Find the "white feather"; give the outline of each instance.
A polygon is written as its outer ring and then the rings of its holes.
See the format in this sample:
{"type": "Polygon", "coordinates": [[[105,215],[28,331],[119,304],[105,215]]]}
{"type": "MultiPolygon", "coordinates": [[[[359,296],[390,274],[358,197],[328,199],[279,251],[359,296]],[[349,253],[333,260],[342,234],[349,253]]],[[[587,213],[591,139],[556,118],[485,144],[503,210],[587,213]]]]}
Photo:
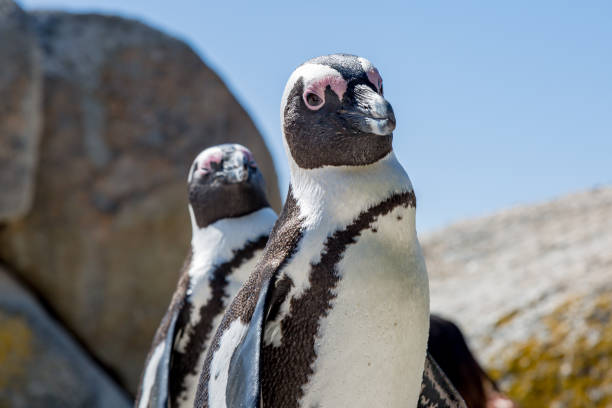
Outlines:
{"type": "Polygon", "coordinates": [[[370,70],[374,69],[374,67],[372,63],[368,60],[362,57],[358,57],[358,59],[361,65],[362,69],[366,72],[370,71],[370,70]]]}

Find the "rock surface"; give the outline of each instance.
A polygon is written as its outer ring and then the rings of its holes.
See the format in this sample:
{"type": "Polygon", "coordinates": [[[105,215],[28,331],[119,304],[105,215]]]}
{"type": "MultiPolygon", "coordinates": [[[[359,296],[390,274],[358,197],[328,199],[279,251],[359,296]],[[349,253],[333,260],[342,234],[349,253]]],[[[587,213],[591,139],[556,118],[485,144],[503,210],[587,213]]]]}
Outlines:
{"type": "Polygon", "coordinates": [[[425,237],[423,243],[430,276],[432,310],[458,321],[469,338],[475,352],[521,407],[610,407],[612,401],[612,188],[608,187],[567,196],[544,204],[514,208],[489,217],[462,222],[425,237]]]}
{"type": "Polygon", "coordinates": [[[42,85],[38,49],[26,14],[11,0],[0,0],[0,185],[2,189],[0,196],[0,222],[23,216],[29,209],[32,201],[41,116],[40,102],[42,93],[42,85]]]}
{"type": "Polygon", "coordinates": [[[113,371],[128,390],[134,392],[154,332],[170,300],[191,236],[187,207],[186,179],[189,165],[202,148],[224,142],[237,142],[249,146],[266,178],[272,204],[278,209],[280,202],[272,160],[260,135],[250,119],[221,81],[186,44],[138,22],[110,16],[36,12],[29,15],[41,48],[44,85],[43,124],[33,207],[25,218],[0,228],[0,259],[31,285],[72,333],[101,361],[113,371]]]}
{"type": "Polygon", "coordinates": [[[67,408],[77,407],[108,408],[130,407],[128,399],[63,330],[53,320],[29,294],[7,275],[5,270],[0,267],[0,407],[23,408],[48,407],[67,408]]]}

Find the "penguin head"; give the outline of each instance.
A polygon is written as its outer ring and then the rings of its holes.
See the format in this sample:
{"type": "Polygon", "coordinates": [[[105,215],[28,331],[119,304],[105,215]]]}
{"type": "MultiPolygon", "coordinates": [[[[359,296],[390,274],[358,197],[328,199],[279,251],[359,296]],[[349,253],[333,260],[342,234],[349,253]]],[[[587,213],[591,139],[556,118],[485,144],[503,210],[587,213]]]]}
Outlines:
{"type": "Polygon", "coordinates": [[[396,122],[392,107],[384,98],[382,79],[377,69],[366,59],[348,54],[335,54],[314,58],[304,63],[293,72],[286,85],[281,106],[281,121],[285,145],[289,155],[300,168],[311,169],[326,166],[361,166],[371,164],[386,156],[392,149],[392,135],[396,122]]]}
{"type": "Polygon", "coordinates": [[[243,216],[260,209],[269,206],[265,193],[265,183],[252,154],[246,147],[238,144],[222,144],[205,149],[196,157],[189,171],[188,182],[189,205],[194,227],[203,228],[219,219],[243,216]]]}

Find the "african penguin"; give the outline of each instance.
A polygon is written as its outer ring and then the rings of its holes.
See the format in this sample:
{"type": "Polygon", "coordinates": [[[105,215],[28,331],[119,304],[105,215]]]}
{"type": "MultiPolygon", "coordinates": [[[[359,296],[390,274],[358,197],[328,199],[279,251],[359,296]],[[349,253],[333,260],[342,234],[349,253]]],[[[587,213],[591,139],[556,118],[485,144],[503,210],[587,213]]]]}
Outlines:
{"type": "Polygon", "coordinates": [[[158,329],[145,365],[135,407],[192,407],[199,378],[199,374],[207,349],[225,310],[254,267],[266,243],[270,231],[277,217],[269,205],[265,195],[264,181],[249,149],[237,144],[225,144],[206,149],[199,154],[194,161],[188,176],[189,212],[192,224],[191,250],[169,307],[158,329]]]}
{"type": "Polygon", "coordinates": [[[366,59],[350,55],[339,54],[315,58],[298,67],[288,80],[281,105],[281,122],[290,168],[290,187],[283,211],[272,232],[261,261],[227,310],[206,357],[196,397],[196,407],[309,407],[417,407],[426,356],[429,320],[429,296],[427,272],[415,228],[415,197],[410,180],[392,151],[392,133],[396,125],[392,106],[384,99],[382,81],[377,69],[366,59]]]}

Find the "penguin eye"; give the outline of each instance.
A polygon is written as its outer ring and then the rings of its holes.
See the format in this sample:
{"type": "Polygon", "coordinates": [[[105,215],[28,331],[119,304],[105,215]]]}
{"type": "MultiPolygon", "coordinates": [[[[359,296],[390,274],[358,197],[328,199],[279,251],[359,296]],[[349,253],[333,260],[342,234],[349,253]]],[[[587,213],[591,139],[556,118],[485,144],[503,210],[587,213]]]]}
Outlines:
{"type": "Polygon", "coordinates": [[[306,103],[308,107],[309,108],[314,110],[320,108],[323,104],[323,99],[316,94],[311,92],[310,92],[306,94],[305,99],[306,103]]]}

